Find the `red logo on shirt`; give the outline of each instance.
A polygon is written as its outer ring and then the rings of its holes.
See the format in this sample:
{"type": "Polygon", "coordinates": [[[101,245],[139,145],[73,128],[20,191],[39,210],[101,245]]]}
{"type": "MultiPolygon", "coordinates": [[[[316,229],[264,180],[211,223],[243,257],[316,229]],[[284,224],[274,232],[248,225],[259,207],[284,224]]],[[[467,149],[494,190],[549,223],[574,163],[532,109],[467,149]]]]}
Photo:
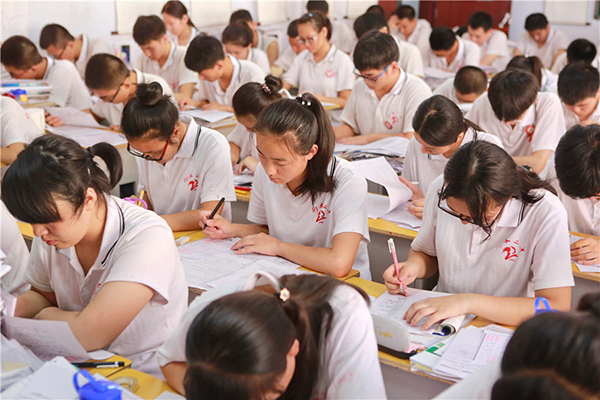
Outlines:
{"type": "Polygon", "coordinates": [[[506,239],[503,245],[498,246],[497,248],[502,248],[501,252],[504,256],[505,260],[514,262],[518,257],[520,253],[526,250],[520,246],[518,240],[513,241],[509,239],[506,239]]]}
{"type": "Polygon", "coordinates": [[[401,118],[396,112],[392,112],[388,117],[384,124],[387,129],[391,130],[395,124],[399,123],[401,118]]]}
{"type": "Polygon", "coordinates": [[[526,133],[528,137],[528,141],[531,142],[532,140],[533,135],[535,131],[535,125],[528,125],[525,129],[525,133],[526,133]]]}
{"type": "Polygon", "coordinates": [[[326,77],[331,78],[333,78],[336,74],[334,70],[333,69],[329,69],[331,70],[326,71],[326,77]]]}
{"type": "Polygon", "coordinates": [[[184,183],[185,183],[189,186],[189,190],[192,191],[197,191],[199,184],[198,180],[199,176],[199,174],[193,175],[194,174],[189,174],[183,178],[184,183]]]}
{"type": "Polygon", "coordinates": [[[331,213],[331,211],[328,207],[328,206],[322,203],[318,206],[313,206],[312,209],[313,213],[317,213],[316,223],[323,223],[323,222],[327,217],[327,215],[331,213]]]}

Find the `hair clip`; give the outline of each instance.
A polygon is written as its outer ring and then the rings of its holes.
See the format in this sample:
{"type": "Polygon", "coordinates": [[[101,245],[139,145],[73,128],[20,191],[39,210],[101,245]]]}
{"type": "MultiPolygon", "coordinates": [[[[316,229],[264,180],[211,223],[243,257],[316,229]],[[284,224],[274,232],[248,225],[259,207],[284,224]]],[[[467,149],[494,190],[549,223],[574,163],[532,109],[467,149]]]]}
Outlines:
{"type": "Polygon", "coordinates": [[[311,12],[306,13],[308,14],[308,16],[312,18],[313,17],[314,17],[313,13],[311,12]]]}
{"type": "Polygon", "coordinates": [[[271,90],[266,83],[262,83],[261,86],[264,92],[269,93],[267,94],[272,94],[272,91],[271,90]]]}
{"type": "Polygon", "coordinates": [[[279,295],[279,299],[281,299],[281,301],[285,303],[290,297],[290,293],[288,289],[286,288],[284,288],[280,290],[279,295]]]}

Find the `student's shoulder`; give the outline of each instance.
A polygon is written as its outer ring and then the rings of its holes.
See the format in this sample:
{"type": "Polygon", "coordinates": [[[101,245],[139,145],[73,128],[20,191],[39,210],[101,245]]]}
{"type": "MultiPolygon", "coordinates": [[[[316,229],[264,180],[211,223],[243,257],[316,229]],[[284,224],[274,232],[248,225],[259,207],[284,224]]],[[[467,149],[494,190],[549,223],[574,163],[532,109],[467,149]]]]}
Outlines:
{"type": "Polygon", "coordinates": [[[540,200],[530,206],[532,215],[531,221],[536,221],[533,223],[540,225],[547,224],[547,221],[567,221],[567,212],[559,197],[545,189],[538,189],[533,192],[539,196],[543,196],[540,200]]]}
{"type": "Polygon", "coordinates": [[[431,31],[432,29],[431,25],[429,21],[425,19],[418,19],[417,22],[417,24],[421,26],[421,28],[424,28],[431,31]]]}
{"type": "Polygon", "coordinates": [[[350,162],[348,161],[334,156],[336,161],[334,177],[338,189],[339,188],[347,185],[356,186],[361,186],[366,185],[366,181],[362,174],[354,168],[350,162]]]}
{"type": "Polygon", "coordinates": [[[519,44],[526,44],[535,43],[527,31],[526,31],[522,33],[517,42],[519,44]]]}
{"type": "Polygon", "coordinates": [[[426,92],[428,95],[428,97],[431,96],[431,91],[430,87],[426,84],[424,80],[414,75],[404,72],[407,74],[406,89],[404,89],[408,92],[412,91],[419,92],[426,92]]]}
{"type": "Polygon", "coordinates": [[[173,46],[175,46],[175,51],[174,49],[173,55],[174,59],[178,65],[184,62],[185,57],[187,50],[188,49],[182,46],[176,45],[172,43],[173,46]]]}
{"type": "Polygon", "coordinates": [[[412,54],[417,52],[421,53],[420,52],[419,48],[415,45],[406,41],[400,41],[398,40],[394,37],[395,40],[398,45],[401,57],[404,53],[412,54]]]}
{"type": "Polygon", "coordinates": [[[165,79],[157,75],[146,73],[144,73],[144,83],[149,83],[156,82],[160,84],[163,90],[163,93],[167,95],[172,95],[172,90],[170,86],[165,79]]]}
{"type": "Polygon", "coordinates": [[[569,42],[569,38],[567,34],[563,31],[552,28],[554,29],[554,35],[553,40],[559,42],[563,42],[563,44],[566,40],[567,44],[569,42]]]}
{"type": "Polygon", "coordinates": [[[349,63],[353,65],[354,65],[352,60],[350,56],[346,53],[336,46],[336,50],[334,56],[334,62],[337,63],[349,63]]]}
{"type": "Polygon", "coordinates": [[[351,316],[359,310],[368,312],[368,306],[365,300],[355,288],[349,285],[341,284],[333,290],[328,300],[328,301],[334,312],[334,320],[338,315],[338,318],[346,316],[351,316]]]}
{"type": "Polygon", "coordinates": [[[465,40],[461,38],[460,39],[463,43],[465,47],[465,51],[468,52],[480,52],[481,50],[478,44],[475,43],[469,40],[465,40]]]}
{"type": "Polygon", "coordinates": [[[220,147],[225,147],[229,152],[229,148],[227,139],[224,135],[217,131],[210,128],[205,127],[201,127],[201,131],[199,139],[199,147],[205,149],[209,149],[209,150],[220,147]]]}
{"type": "Polygon", "coordinates": [[[48,74],[48,78],[51,79],[51,77],[58,75],[64,76],[77,75],[79,80],[82,81],[74,63],[70,61],[66,60],[55,60],[53,66],[50,70],[48,74]]]}
{"type": "Polygon", "coordinates": [[[444,81],[442,84],[435,88],[433,92],[434,95],[441,95],[451,99],[450,95],[454,90],[454,77],[451,77],[444,81]]]}
{"type": "Polygon", "coordinates": [[[116,207],[119,214],[122,213],[124,225],[122,228],[124,237],[130,240],[139,234],[151,231],[153,240],[156,238],[156,242],[167,239],[171,242],[173,239],[172,232],[166,221],[155,213],[133,204],[114,196],[107,196],[107,202],[113,202],[116,207]]]}
{"type": "Polygon", "coordinates": [[[483,131],[479,131],[477,134],[477,140],[480,140],[494,144],[502,148],[504,148],[502,143],[499,137],[495,135],[483,131]]]}
{"type": "Polygon", "coordinates": [[[260,82],[264,81],[265,73],[258,65],[251,61],[245,60],[239,60],[241,71],[240,77],[241,83],[254,82],[260,82]]]}
{"type": "Polygon", "coordinates": [[[539,92],[537,98],[537,105],[541,111],[549,110],[562,110],[562,107],[560,99],[557,94],[550,92],[539,92]]]}

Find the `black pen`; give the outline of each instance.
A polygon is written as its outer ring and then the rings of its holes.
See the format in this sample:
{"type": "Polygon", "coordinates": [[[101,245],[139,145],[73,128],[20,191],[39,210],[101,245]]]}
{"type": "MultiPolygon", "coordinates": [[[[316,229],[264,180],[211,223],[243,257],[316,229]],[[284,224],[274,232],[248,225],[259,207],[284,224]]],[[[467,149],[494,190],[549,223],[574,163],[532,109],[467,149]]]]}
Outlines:
{"type": "MultiPolygon", "coordinates": [[[[225,197],[222,197],[219,201],[215,208],[207,219],[213,219],[216,214],[221,206],[224,202],[225,201],[225,197]]],[[[208,225],[204,224],[203,230],[207,228],[207,226],[208,225]]]]}
{"type": "Polygon", "coordinates": [[[125,366],[125,362],[121,361],[115,361],[111,362],[91,362],[73,363],[73,365],[79,368],[114,368],[123,367],[125,366]]]}

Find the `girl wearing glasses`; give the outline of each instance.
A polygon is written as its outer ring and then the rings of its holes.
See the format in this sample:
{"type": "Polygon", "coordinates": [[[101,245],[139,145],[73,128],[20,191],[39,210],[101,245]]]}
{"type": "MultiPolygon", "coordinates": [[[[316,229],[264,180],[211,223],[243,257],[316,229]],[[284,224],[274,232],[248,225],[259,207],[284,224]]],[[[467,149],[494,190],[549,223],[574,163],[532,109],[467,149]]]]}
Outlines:
{"type": "MultiPolygon", "coordinates": [[[[304,14],[298,21],[298,42],[306,45],[307,49],[296,56],[295,60],[289,69],[283,76],[284,86],[287,91],[293,86],[298,88],[300,93],[309,92],[314,94],[319,101],[337,104],[343,108],[350,95],[355,79],[353,72],[353,63],[348,55],[329,43],[332,33],[331,24],[328,18],[320,13],[316,12],[304,14]]],[[[334,119],[339,120],[340,110],[333,113],[334,119]]]]}
{"type": "Polygon", "coordinates": [[[480,127],[464,118],[458,106],[446,97],[439,95],[434,95],[420,104],[412,120],[412,125],[415,131],[414,136],[408,145],[402,174],[401,181],[410,187],[413,192],[412,204],[408,208],[409,212],[419,218],[423,217],[424,195],[433,180],[442,174],[449,159],[461,146],[474,140],[482,140],[493,143],[502,147],[500,139],[493,135],[483,132],[480,127]]]}
{"type": "Polygon", "coordinates": [[[574,283],[571,268],[567,213],[548,183],[517,165],[503,149],[491,143],[477,140],[461,146],[450,159],[442,175],[431,183],[426,196],[422,227],[412,244],[408,259],[401,264],[400,277],[396,276],[393,265],[384,272],[384,279],[390,293],[400,293],[399,283],[406,285],[439,272],[438,291],[457,294],[451,296],[416,302],[403,317],[413,325],[428,316],[424,329],[445,318],[471,313],[501,324],[516,325],[534,314],[534,296],[547,298],[553,309],[569,311],[572,287],[574,283]]]}
{"type": "Polygon", "coordinates": [[[103,142],[85,149],[73,140],[58,135],[45,135],[36,139],[22,151],[8,170],[2,182],[2,198],[8,209],[16,218],[32,224],[34,235],[29,262],[25,275],[32,288],[17,298],[15,316],[67,322],[75,337],[87,351],[105,349],[131,359],[135,368],[161,377],[155,353],[177,326],[187,306],[187,287],[184,274],[171,231],[165,222],[154,214],[110,195],[110,191],[120,180],[122,173],[121,159],[116,149],[103,142]],[[94,157],[100,157],[106,165],[108,176],[96,164],[94,157]]]}
{"type": "Polygon", "coordinates": [[[362,278],[371,279],[366,245],[369,239],[366,202],[366,181],[347,161],[333,157],[334,139],[333,129],[324,109],[314,96],[308,93],[293,99],[282,99],[275,102],[262,111],[254,127],[260,164],[256,170],[247,218],[254,225],[232,224],[220,216],[207,220],[210,211],[204,211],[200,222],[208,226],[204,231],[209,238],[243,237],[231,248],[239,254],[256,253],[282,257],[305,267],[338,277],[348,274],[352,268],[359,270],[362,278]]]}
{"type": "Polygon", "coordinates": [[[145,191],[144,199],[150,208],[165,219],[173,231],[198,229],[200,215],[197,210],[212,211],[223,196],[227,201],[219,211],[227,220],[231,218],[229,201],[235,201],[232,171],[227,141],[223,135],[213,130],[198,126],[191,117],[180,116],[177,108],[163,92],[161,86],[157,83],[138,85],[134,98],[128,102],[123,111],[121,126],[128,141],[128,151],[137,157],[139,176],[139,189],[145,191]]]}

